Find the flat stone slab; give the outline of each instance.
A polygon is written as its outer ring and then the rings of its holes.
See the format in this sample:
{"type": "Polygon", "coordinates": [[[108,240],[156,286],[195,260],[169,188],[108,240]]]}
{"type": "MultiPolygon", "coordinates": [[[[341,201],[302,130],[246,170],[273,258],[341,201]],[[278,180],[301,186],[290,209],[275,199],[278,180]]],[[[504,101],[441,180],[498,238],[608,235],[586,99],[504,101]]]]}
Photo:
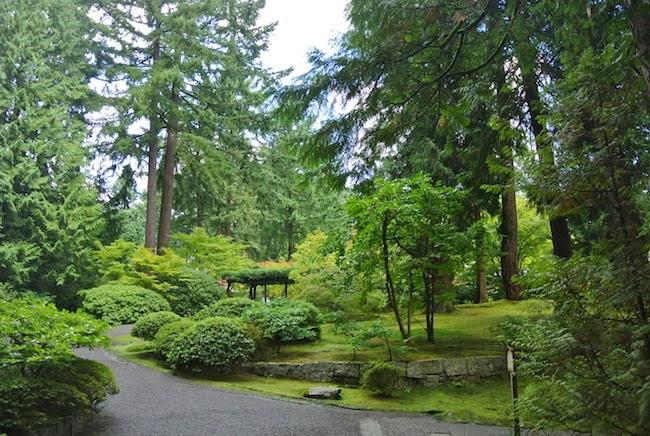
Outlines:
{"type": "Polygon", "coordinates": [[[311,387],[308,392],[303,395],[305,398],[324,399],[336,399],[340,398],[341,388],[323,387],[311,387]]]}

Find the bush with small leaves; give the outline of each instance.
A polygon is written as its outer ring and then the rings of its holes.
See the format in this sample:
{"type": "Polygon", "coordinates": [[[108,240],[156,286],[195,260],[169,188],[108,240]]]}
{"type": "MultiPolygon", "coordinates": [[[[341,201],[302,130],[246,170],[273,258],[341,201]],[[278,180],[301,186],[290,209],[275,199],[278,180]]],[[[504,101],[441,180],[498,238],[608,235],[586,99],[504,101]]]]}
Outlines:
{"type": "Polygon", "coordinates": [[[147,314],[141,317],[135,324],[131,333],[134,336],[148,341],[152,341],[162,326],[183,319],[178,315],[169,311],[162,311],[147,314]]]}
{"type": "Polygon", "coordinates": [[[389,362],[376,361],[367,368],[363,374],[361,382],[363,387],[377,393],[382,396],[386,397],[390,397],[395,389],[399,378],[399,369],[389,362]]]}
{"type": "Polygon", "coordinates": [[[162,311],[170,311],[170,305],[159,293],[137,286],[113,283],[78,292],[83,298],[81,309],[111,324],[126,324],[135,323],[143,314],[162,311]]]}
{"type": "Polygon", "coordinates": [[[183,333],[190,329],[195,323],[192,319],[181,318],[180,320],[172,322],[161,327],[156,334],[153,341],[155,351],[159,354],[166,360],[170,349],[172,348],[175,340],[183,333]]]}
{"type": "Polygon", "coordinates": [[[0,367],[0,433],[17,434],[29,433],[40,427],[53,425],[68,416],[86,415],[96,411],[100,403],[106,400],[107,396],[118,392],[117,386],[109,368],[102,364],[94,361],[71,357],[66,359],[41,363],[21,369],[14,367],[0,367]]]}
{"type": "Polygon", "coordinates": [[[281,299],[275,299],[268,305],[261,305],[244,312],[243,319],[247,322],[258,328],[263,337],[270,340],[277,346],[284,343],[306,342],[315,340],[320,337],[320,313],[314,305],[306,302],[281,299]]]}
{"type": "Polygon", "coordinates": [[[260,307],[263,305],[256,301],[245,298],[226,298],[216,302],[200,311],[193,318],[199,320],[214,317],[234,317],[232,318],[240,317],[248,310],[256,307],[260,307]]]}
{"type": "Polygon", "coordinates": [[[191,316],[219,300],[225,296],[225,290],[216,284],[215,279],[209,274],[205,272],[196,270],[187,270],[179,280],[177,285],[171,290],[166,295],[172,309],[172,311],[182,316],[191,316]]]}
{"type": "Polygon", "coordinates": [[[181,368],[199,371],[207,368],[221,372],[227,372],[240,363],[249,359],[255,351],[255,341],[250,338],[245,325],[240,321],[234,318],[215,317],[205,319],[194,324],[186,331],[175,336],[165,351],[164,355],[167,363],[173,368],[181,368]]]}

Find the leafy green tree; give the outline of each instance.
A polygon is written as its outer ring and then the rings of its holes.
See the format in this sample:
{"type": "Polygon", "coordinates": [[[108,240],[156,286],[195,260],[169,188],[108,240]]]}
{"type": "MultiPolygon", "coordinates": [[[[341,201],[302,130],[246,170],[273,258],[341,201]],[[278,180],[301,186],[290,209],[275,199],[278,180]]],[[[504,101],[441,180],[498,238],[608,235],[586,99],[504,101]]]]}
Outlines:
{"type": "MultiPolygon", "coordinates": [[[[400,301],[401,294],[413,288],[412,275],[422,276],[422,301],[425,309],[427,340],[434,341],[434,314],[436,310],[436,296],[449,288],[461,259],[458,254],[466,242],[465,233],[457,224],[461,203],[462,193],[452,189],[432,186],[424,175],[410,179],[392,181],[376,180],[376,191],[366,196],[358,196],[350,201],[349,210],[355,221],[356,234],[353,244],[355,250],[361,250],[365,260],[360,266],[374,269],[378,265],[382,265],[385,281],[385,290],[388,302],[393,312],[403,338],[408,340],[411,329],[404,324],[400,301]],[[409,277],[409,286],[400,286],[399,273],[404,277],[409,277]]],[[[410,303],[408,307],[409,323],[412,311],[410,303]]]]}
{"type": "Polygon", "coordinates": [[[247,246],[243,244],[236,242],[229,238],[221,235],[211,236],[202,228],[196,228],[192,233],[186,234],[179,233],[174,235],[174,252],[186,260],[187,265],[192,268],[209,272],[216,279],[221,278],[222,274],[227,271],[238,271],[244,269],[254,267],[254,262],[247,257],[246,252],[247,246]]]}
{"type": "Polygon", "coordinates": [[[308,301],[320,307],[325,307],[332,310],[350,309],[349,302],[343,295],[346,289],[346,272],[337,263],[337,253],[327,252],[327,235],[319,229],[307,235],[304,241],[298,244],[292,263],[292,270],[290,276],[296,283],[292,286],[296,291],[298,298],[308,301]]]}
{"type": "Polygon", "coordinates": [[[103,227],[102,211],[95,192],[85,180],[82,170],[87,155],[81,145],[87,134],[83,116],[92,105],[93,99],[87,84],[86,9],[69,0],[57,1],[40,0],[36,3],[4,2],[0,6],[0,50],[2,54],[0,84],[0,179],[0,280],[20,290],[29,290],[56,295],[60,304],[72,304],[73,291],[93,281],[92,253],[103,227]]]}

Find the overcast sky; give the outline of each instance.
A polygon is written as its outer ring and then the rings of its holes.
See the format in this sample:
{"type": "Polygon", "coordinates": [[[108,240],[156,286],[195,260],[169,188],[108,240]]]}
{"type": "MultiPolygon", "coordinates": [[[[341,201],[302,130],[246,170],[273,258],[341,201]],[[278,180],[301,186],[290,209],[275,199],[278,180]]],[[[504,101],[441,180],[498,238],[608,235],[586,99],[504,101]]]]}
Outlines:
{"type": "Polygon", "coordinates": [[[267,0],[260,17],[260,24],[265,24],[277,22],[277,26],[270,38],[270,48],[261,58],[265,66],[273,70],[285,69],[290,67],[294,69],[293,77],[308,71],[307,54],[310,49],[317,48],[326,52],[331,52],[331,40],[346,30],[348,26],[345,14],[345,8],[348,0],[267,0]]]}

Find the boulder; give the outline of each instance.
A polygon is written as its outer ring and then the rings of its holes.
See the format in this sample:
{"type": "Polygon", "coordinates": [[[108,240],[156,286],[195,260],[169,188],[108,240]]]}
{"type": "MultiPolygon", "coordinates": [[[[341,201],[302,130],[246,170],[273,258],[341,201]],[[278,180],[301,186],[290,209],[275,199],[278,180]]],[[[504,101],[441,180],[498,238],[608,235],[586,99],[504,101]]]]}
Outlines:
{"type": "Polygon", "coordinates": [[[303,396],[307,398],[322,399],[340,399],[341,388],[325,387],[311,387],[303,396]]]}

